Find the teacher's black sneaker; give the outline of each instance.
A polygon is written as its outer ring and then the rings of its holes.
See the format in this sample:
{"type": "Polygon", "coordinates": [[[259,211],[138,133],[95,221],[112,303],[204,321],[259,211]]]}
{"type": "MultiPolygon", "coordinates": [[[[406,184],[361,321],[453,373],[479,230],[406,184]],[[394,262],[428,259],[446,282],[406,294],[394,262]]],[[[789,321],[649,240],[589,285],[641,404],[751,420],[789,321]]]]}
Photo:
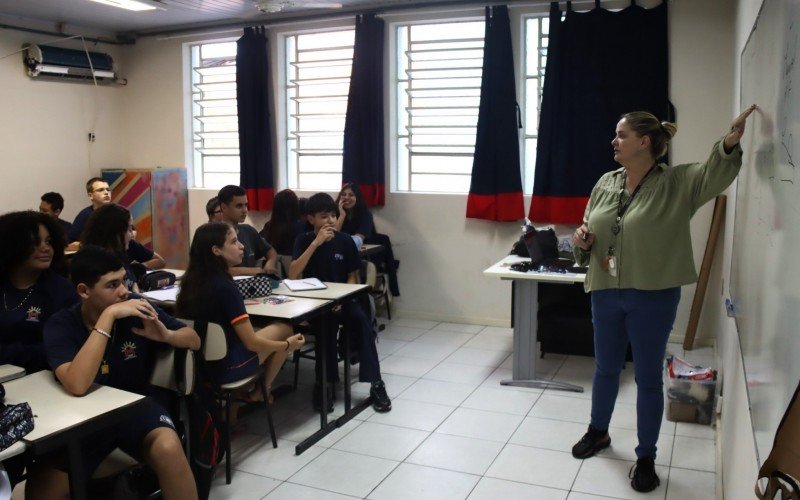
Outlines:
{"type": "Polygon", "coordinates": [[[655,471],[654,458],[650,457],[639,458],[636,463],[629,472],[629,476],[631,479],[631,485],[633,489],[639,492],[649,492],[655,489],[660,485],[660,481],[655,471]]]}
{"type": "Polygon", "coordinates": [[[372,397],[372,406],[375,411],[381,413],[391,411],[391,402],[385,388],[385,385],[383,381],[371,382],[370,396],[372,397]]]}
{"type": "Polygon", "coordinates": [[[611,443],[610,437],[607,430],[599,430],[589,426],[588,430],[579,441],[572,447],[572,456],[579,459],[583,459],[591,457],[599,451],[609,446],[611,443]]]}

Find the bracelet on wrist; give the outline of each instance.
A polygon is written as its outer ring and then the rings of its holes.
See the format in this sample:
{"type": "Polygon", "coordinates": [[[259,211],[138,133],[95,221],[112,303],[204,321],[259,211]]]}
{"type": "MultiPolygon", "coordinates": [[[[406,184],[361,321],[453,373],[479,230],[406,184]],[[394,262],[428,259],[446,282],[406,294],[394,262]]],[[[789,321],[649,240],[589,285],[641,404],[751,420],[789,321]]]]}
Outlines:
{"type": "Polygon", "coordinates": [[[111,335],[106,331],[102,329],[95,327],[91,330],[94,331],[108,338],[109,339],[111,339],[111,335]]]}
{"type": "Polygon", "coordinates": [[[287,345],[286,350],[287,351],[289,350],[291,345],[289,340],[286,340],[287,345]]]}

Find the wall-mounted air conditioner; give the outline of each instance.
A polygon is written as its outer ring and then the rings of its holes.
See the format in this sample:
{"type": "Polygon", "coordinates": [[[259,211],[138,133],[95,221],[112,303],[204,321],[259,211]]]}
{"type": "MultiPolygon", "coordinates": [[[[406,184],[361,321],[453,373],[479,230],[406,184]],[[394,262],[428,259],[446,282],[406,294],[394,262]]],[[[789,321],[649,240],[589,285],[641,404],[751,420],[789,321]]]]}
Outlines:
{"type": "Polygon", "coordinates": [[[29,76],[33,78],[62,78],[74,80],[82,80],[90,82],[126,84],[126,80],[117,78],[111,56],[107,54],[95,52],[86,52],[78,50],[38,45],[31,45],[26,48],[24,60],[29,76]]]}

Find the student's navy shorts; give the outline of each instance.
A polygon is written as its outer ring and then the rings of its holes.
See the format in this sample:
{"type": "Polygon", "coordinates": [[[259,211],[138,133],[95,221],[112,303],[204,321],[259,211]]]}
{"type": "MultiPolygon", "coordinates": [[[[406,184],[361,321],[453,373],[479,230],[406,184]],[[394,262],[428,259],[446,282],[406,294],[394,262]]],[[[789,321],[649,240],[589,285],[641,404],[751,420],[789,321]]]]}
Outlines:
{"type": "MultiPolygon", "coordinates": [[[[114,449],[118,447],[137,460],[143,461],[143,445],[145,437],[153,430],[161,427],[165,427],[176,430],[170,414],[158,403],[150,399],[143,406],[139,411],[127,419],[110,428],[84,438],[81,445],[85,477],[89,477],[99,465],[114,449]]],[[[66,453],[56,459],[53,465],[60,470],[68,473],[69,467],[66,453]]]]}

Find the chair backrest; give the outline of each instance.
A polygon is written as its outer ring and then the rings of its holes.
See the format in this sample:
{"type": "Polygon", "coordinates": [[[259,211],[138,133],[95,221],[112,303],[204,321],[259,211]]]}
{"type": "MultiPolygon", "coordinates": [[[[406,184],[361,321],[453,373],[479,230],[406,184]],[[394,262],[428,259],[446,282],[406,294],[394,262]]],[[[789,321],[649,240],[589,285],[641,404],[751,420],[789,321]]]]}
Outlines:
{"type": "Polygon", "coordinates": [[[195,371],[195,363],[194,352],[187,349],[176,349],[170,346],[166,346],[157,351],[156,358],[150,378],[150,383],[155,386],[173,391],[183,395],[187,395],[193,392],[195,379],[194,375],[195,371]],[[179,375],[176,372],[176,366],[182,366],[183,373],[179,375]],[[183,379],[182,388],[177,382],[178,376],[183,379]],[[182,356],[182,359],[177,359],[182,356]]]}
{"type": "Polygon", "coordinates": [[[204,356],[207,361],[211,361],[224,359],[227,353],[227,341],[225,333],[221,325],[209,322],[207,327],[206,338],[204,348],[204,356]]]}
{"type": "Polygon", "coordinates": [[[377,269],[374,263],[370,261],[366,261],[366,274],[365,278],[364,283],[368,285],[373,289],[376,287],[377,281],[377,269]]]}

